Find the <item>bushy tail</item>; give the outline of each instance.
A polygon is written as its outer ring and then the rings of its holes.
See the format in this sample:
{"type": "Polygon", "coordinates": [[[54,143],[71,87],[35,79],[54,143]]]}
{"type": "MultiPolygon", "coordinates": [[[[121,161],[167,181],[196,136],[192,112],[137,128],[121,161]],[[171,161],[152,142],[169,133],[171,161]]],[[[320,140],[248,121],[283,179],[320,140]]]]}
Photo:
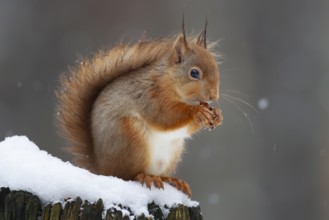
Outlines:
{"type": "Polygon", "coordinates": [[[77,165],[84,167],[92,171],[95,169],[93,161],[93,143],[91,131],[91,113],[93,104],[102,89],[115,78],[126,73],[151,64],[155,62],[171,49],[171,40],[158,40],[160,41],[141,42],[131,45],[121,45],[114,48],[107,52],[98,53],[91,61],[82,61],[79,66],[74,69],[70,70],[68,74],[63,74],[60,78],[60,87],[56,93],[59,102],[57,114],[58,123],[63,135],[68,141],[70,145],[68,149],[74,156],[74,160],[77,165]]]}

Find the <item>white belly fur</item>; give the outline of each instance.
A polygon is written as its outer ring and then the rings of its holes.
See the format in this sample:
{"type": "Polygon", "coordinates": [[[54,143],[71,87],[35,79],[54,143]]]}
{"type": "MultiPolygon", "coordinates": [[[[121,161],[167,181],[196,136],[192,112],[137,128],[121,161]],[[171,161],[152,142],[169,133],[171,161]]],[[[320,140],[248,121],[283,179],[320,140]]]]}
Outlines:
{"type": "Polygon", "coordinates": [[[150,134],[148,143],[149,145],[150,161],[149,165],[147,169],[147,173],[151,175],[155,175],[159,176],[164,175],[164,172],[172,165],[171,163],[175,161],[177,154],[181,154],[183,147],[184,143],[184,139],[190,137],[187,131],[187,127],[183,127],[174,131],[166,132],[155,131],[153,130],[150,134]]]}

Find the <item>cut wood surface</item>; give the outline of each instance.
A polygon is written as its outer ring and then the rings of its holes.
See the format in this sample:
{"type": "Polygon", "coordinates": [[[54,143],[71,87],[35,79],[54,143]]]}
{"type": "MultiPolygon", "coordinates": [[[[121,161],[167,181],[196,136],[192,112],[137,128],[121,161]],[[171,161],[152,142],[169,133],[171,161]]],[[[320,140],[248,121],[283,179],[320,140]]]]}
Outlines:
{"type": "Polygon", "coordinates": [[[22,191],[12,191],[8,188],[0,188],[0,220],[34,220],[38,219],[47,220],[95,220],[101,219],[110,220],[130,219],[133,217],[138,220],[155,219],[165,219],[172,220],[176,219],[185,220],[198,220],[203,219],[201,212],[200,207],[187,207],[183,205],[178,205],[175,207],[166,207],[169,209],[169,213],[166,218],[165,215],[160,207],[154,203],[148,204],[148,212],[154,217],[142,215],[140,216],[136,216],[130,211],[129,207],[124,207],[118,203],[116,208],[111,208],[107,210],[104,210],[104,206],[102,200],[100,199],[96,202],[92,203],[88,201],[83,201],[78,197],[75,199],[70,199],[63,204],[58,202],[51,204],[42,204],[38,197],[28,192],[22,191]],[[127,210],[130,214],[125,215],[121,210],[127,210]]]}

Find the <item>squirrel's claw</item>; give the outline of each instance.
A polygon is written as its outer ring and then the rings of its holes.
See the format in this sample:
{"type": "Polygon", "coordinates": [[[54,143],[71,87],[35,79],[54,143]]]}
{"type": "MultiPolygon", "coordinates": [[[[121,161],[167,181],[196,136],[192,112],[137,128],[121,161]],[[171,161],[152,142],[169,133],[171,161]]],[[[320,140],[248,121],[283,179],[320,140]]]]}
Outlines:
{"type": "Polygon", "coordinates": [[[152,182],[154,187],[159,189],[163,189],[164,187],[163,183],[160,177],[151,175],[146,175],[143,173],[139,173],[135,178],[135,180],[139,182],[143,185],[145,184],[147,188],[151,189],[152,182]]]}
{"type": "Polygon", "coordinates": [[[154,187],[160,189],[164,189],[164,182],[171,184],[173,186],[184,193],[189,197],[193,196],[192,195],[192,192],[188,184],[184,181],[180,179],[171,177],[162,177],[151,175],[147,175],[143,173],[139,173],[135,178],[135,180],[139,182],[143,185],[145,184],[147,188],[151,189],[152,182],[154,187]]]}

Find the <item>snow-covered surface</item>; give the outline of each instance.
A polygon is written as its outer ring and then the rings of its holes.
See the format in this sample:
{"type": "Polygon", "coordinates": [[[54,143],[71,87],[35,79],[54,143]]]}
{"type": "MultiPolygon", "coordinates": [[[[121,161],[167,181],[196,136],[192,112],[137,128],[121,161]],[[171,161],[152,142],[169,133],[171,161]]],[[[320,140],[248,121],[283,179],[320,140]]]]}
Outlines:
{"type": "Polygon", "coordinates": [[[152,188],[151,190],[134,181],[124,181],[114,177],[95,175],[83,169],[74,166],[68,162],[64,162],[61,160],[52,156],[46,152],[41,150],[25,136],[13,136],[6,139],[0,143],[0,187],[8,187],[13,190],[25,190],[35,194],[41,199],[44,204],[59,201],[63,202],[66,198],[75,198],[78,196],[91,202],[96,201],[101,198],[106,209],[113,207],[118,203],[131,208],[135,215],[139,215],[143,213],[148,215],[147,204],[153,201],[160,206],[166,205],[171,207],[177,204],[183,204],[189,206],[197,206],[198,203],[190,200],[187,196],[166,183],[164,190],[152,188]]]}

